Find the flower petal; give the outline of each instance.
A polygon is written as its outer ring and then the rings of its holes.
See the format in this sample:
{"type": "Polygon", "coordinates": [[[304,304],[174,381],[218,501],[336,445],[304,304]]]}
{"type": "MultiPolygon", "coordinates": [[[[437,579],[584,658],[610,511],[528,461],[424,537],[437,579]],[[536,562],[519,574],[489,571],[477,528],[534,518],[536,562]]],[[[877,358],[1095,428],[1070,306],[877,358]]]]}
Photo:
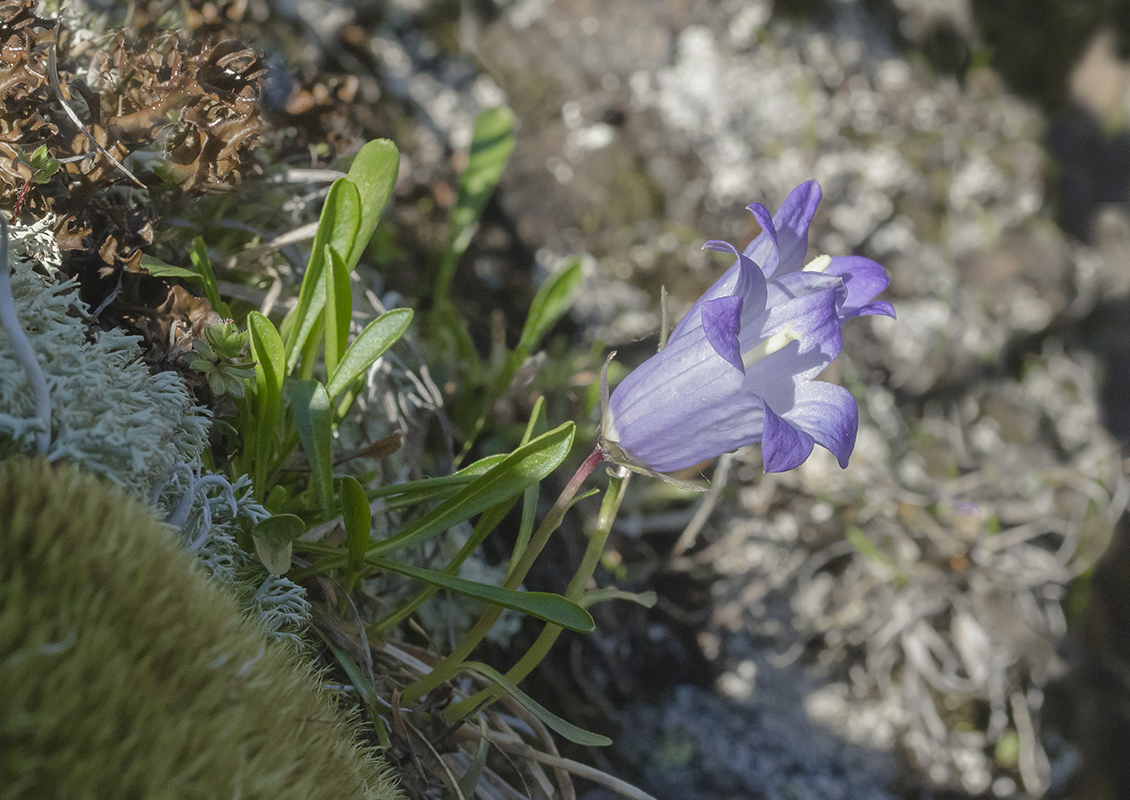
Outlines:
{"type": "Polygon", "coordinates": [[[889,317],[893,319],[897,317],[892,304],[887,301],[877,301],[865,305],[858,311],[857,316],[876,315],[880,315],[889,317]]]}
{"type": "Polygon", "coordinates": [[[696,464],[760,439],[762,424],[762,402],[758,397],[742,388],[742,372],[718,355],[699,327],[697,336],[688,336],[661,351],[631,373],[616,387],[609,401],[605,438],[618,446],[637,462],[659,472],[669,472],[696,464]]]}
{"type": "MultiPolygon", "coordinates": [[[[845,290],[839,304],[839,316],[842,321],[865,314],[863,310],[874,298],[888,287],[890,282],[885,270],[881,265],[870,259],[859,256],[839,256],[831,258],[831,263],[823,274],[831,276],[839,276],[843,281],[845,290]]],[[[874,310],[869,313],[886,313],[885,310],[874,310]]],[[[889,316],[894,316],[891,308],[889,316]]]]}
{"type": "Polygon", "coordinates": [[[762,231],[746,248],[745,254],[759,265],[767,277],[771,277],[778,267],[780,247],[777,236],[776,225],[772,214],[765,205],[755,202],[746,207],[753,215],[762,231]]]}
{"type": "Polygon", "coordinates": [[[812,436],[794,427],[774,412],[767,404],[764,409],[764,426],[762,444],[762,455],[765,472],[781,472],[795,468],[805,461],[811,453],[815,442],[812,436]]]}
{"type": "Polygon", "coordinates": [[[707,340],[717,353],[739,370],[744,370],[738,336],[742,312],[743,300],[737,295],[709,300],[701,305],[702,328],[707,340]]]}
{"type": "Polygon", "coordinates": [[[742,374],[717,353],[705,336],[702,327],[697,327],[692,334],[677,340],[671,340],[663,350],[652,356],[626,376],[611,394],[610,408],[615,414],[617,427],[631,423],[641,416],[654,413],[658,406],[670,406],[676,414],[683,406],[684,398],[692,398],[704,392],[726,395],[741,388],[742,374]]]}
{"type": "Polygon", "coordinates": [[[755,203],[748,207],[764,231],[745,249],[745,254],[761,266],[767,277],[781,276],[802,269],[808,246],[808,229],[822,197],[821,189],[817,181],[808,181],[796,187],[789,195],[771,220],[765,219],[768,215],[764,206],[755,203]]]}
{"type": "Polygon", "coordinates": [[[702,323],[701,310],[704,303],[721,297],[737,295],[743,299],[743,316],[760,313],[764,309],[766,301],[766,280],[759,267],[750,259],[739,252],[732,244],[718,240],[711,240],[704,244],[703,249],[732,253],[737,259],[736,263],[700,297],[673,330],[668,338],[669,342],[684,335],[702,323]]]}
{"type": "Polygon", "coordinates": [[[846,468],[855,443],[858,427],[858,409],[854,398],[848,390],[841,386],[821,381],[812,381],[798,387],[794,404],[791,409],[782,412],[781,416],[787,423],[809,435],[819,444],[834,454],[841,468],[846,468]]]}
{"type": "Polygon", "coordinates": [[[775,390],[791,393],[795,382],[813,378],[833,361],[842,349],[842,333],[836,310],[836,288],[825,288],[769,307],[758,319],[743,327],[739,335],[742,352],[748,352],[769,337],[788,329],[800,339],[746,367],[745,386],[775,407],[780,404],[775,390]]]}

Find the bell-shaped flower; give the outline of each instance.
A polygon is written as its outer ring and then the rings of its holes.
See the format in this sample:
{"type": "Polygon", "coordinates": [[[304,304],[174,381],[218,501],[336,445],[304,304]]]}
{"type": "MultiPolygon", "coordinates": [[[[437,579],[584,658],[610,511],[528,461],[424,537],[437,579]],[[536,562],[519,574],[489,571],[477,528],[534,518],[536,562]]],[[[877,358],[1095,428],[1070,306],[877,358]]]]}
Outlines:
{"type": "Polygon", "coordinates": [[[765,470],[772,473],[794,468],[806,460],[817,443],[831,451],[844,468],[854,447],[859,416],[853,396],[841,386],[814,380],[841,352],[843,323],[857,315],[895,315],[890,303],[873,300],[890,283],[883,268],[872,260],[855,256],[819,257],[805,265],[809,226],[821,198],[820,186],[812,180],[794,189],[775,216],[757,202],[749,207],[763,231],[741,254],[731,244],[711,240],[704,248],[735,254],[736,263],[699,299],[671,333],[665,348],[625,377],[605,404],[600,442],[608,458],[645,471],[668,472],[688,467],[748,444],[761,442],[765,470]]]}

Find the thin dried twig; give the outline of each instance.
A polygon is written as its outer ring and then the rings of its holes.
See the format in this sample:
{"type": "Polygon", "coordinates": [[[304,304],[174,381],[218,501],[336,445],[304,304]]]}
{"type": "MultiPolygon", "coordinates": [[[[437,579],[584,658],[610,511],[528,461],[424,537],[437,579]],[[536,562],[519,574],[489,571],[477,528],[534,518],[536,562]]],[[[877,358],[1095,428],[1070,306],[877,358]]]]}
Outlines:
{"type": "MultiPolygon", "coordinates": [[[[531,729],[551,756],[561,757],[551,734],[544,724],[511,696],[506,695],[502,702],[511,711],[525,724],[531,729]]],[[[575,791],[566,771],[556,767],[555,772],[564,800],[575,800],[575,791]]],[[[500,719],[500,724],[505,726],[507,730],[512,730],[500,719]]]]}
{"type": "Polygon", "coordinates": [[[405,726],[419,741],[434,760],[442,769],[441,775],[457,800],[467,800],[459,787],[458,780],[443,757],[438,753],[424,734],[409,722],[405,726]]]}

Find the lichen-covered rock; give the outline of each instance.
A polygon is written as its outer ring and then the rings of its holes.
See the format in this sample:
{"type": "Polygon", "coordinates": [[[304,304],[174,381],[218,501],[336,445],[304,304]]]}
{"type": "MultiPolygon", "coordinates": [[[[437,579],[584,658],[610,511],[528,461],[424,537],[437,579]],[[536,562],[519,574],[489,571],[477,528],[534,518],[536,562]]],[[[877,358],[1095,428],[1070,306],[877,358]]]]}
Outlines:
{"type": "Polygon", "coordinates": [[[352,725],[293,649],[271,642],[241,611],[235,597],[211,581],[194,559],[176,544],[150,510],[119,489],[74,468],[19,458],[0,464],[0,704],[0,798],[234,797],[284,799],[353,798],[393,800],[399,796],[384,764],[353,738],[352,725]]]}

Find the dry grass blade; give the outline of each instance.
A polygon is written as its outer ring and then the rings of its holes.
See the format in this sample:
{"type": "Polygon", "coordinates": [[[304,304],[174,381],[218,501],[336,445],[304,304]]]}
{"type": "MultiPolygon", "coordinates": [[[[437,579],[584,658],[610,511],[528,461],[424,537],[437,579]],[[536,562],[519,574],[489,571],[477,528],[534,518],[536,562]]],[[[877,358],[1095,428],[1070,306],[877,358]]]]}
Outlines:
{"type": "Polygon", "coordinates": [[[657,800],[653,796],[636,787],[605,772],[573,760],[545,753],[521,741],[495,734],[488,733],[488,737],[492,744],[508,752],[564,770],[574,775],[584,778],[634,800],[657,800]]]}
{"type": "MultiPolygon", "coordinates": [[[[462,725],[450,732],[460,743],[455,752],[439,756],[429,742],[427,751],[444,761],[444,769],[448,771],[469,768],[472,743],[484,740],[495,746],[493,758],[503,758],[511,764],[500,772],[501,761],[495,763],[495,768],[484,767],[474,794],[482,800],[529,800],[533,796],[517,789],[515,781],[531,777],[536,785],[531,784],[529,789],[559,800],[577,800],[572,777],[579,776],[636,800],[655,800],[651,795],[597,769],[561,756],[548,729],[513,698],[504,695],[493,709],[480,711],[479,718],[486,721],[486,733],[475,725],[462,725]],[[544,750],[526,742],[529,737],[536,737],[544,750]],[[552,781],[543,769],[547,767],[555,771],[552,781]]],[[[401,677],[416,676],[431,671],[431,666],[410,652],[411,646],[383,642],[373,647],[388,667],[406,673],[401,677]]],[[[465,677],[472,682],[468,692],[453,688],[451,696],[458,700],[491,683],[481,676],[469,674],[465,677]]],[[[412,734],[423,735],[413,727],[412,734]]]]}
{"type": "MultiPolygon", "coordinates": [[[[527,771],[531,774],[541,790],[547,797],[554,797],[554,789],[553,785],[545,771],[538,762],[527,760],[525,767],[527,771]]],[[[516,735],[506,722],[495,715],[491,715],[494,716],[496,725],[500,728],[503,735],[516,735]]]]}
{"type": "MultiPolygon", "coordinates": [[[[503,699],[503,704],[528,726],[533,731],[550,755],[561,757],[557,749],[551,734],[544,724],[519,703],[512,698],[508,696],[503,699]]],[[[575,792],[567,771],[555,767],[555,772],[562,795],[564,800],[575,800],[575,792]]],[[[500,726],[505,726],[506,732],[513,733],[504,720],[499,719],[500,726]]]]}
{"type": "Polygon", "coordinates": [[[418,740],[424,751],[439,768],[439,772],[448,789],[457,800],[467,800],[459,787],[459,781],[452,772],[447,762],[435,749],[426,736],[411,723],[406,723],[406,729],[418,740]]]}

